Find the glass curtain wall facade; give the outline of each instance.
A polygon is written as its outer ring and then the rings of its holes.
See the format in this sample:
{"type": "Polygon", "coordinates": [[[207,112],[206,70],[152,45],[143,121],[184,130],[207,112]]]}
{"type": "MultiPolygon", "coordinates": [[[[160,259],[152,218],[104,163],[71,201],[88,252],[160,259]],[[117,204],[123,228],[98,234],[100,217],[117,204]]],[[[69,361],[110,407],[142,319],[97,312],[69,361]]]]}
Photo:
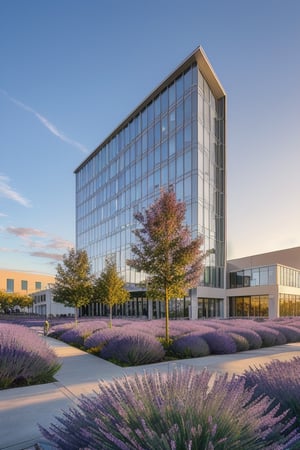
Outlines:
{"type": "Polygon", "coordinates": [[[224,288],[225,252],[225,108],[225,94],[210,65],[202,49],[199,48],[145,100],[75,171],[76,177],[76,249],[86,249],[94,272],[98,276],[105,267],[105,259],[109,256],[114,258],[119,273],[134,292],[144,280],[143,275],[126,266],[126,260],[131,257],[131,247],[134,237],[132,232],[137,226],[133,216],[136,211],[143,211],[159,197],[161,189],[174,189],[177,198],[186,203],[186,222],[192,232],[193,238],[200,233],[204,238],[204,251],[209,251],[203,276],[199,284],[211,287],[224,288]]]}

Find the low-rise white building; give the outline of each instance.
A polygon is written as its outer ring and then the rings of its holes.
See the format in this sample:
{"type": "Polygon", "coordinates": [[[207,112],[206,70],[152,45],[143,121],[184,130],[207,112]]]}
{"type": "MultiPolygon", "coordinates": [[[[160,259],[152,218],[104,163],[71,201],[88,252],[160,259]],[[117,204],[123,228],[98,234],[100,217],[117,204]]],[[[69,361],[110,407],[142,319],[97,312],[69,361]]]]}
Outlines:
{"type": "Polygon", "coordinates": [[[66,307],[64,304],[53,301],[53,296],[51,288],[39,291],[32,294],[33,300],[32,310],[34,314],[40,315],[46,318],[66,316],[70,317],[75,315],[75,307],[66,307]]]}
{"type": "Polygon", "coordinates": [[[276,251],[268,253],[250,256],[233,260],[227,262],[227,299],[226,303],[227,307],[227,317],[266,317],[273,318],[289,316],[300,316],[300,247],[276,251]]]}

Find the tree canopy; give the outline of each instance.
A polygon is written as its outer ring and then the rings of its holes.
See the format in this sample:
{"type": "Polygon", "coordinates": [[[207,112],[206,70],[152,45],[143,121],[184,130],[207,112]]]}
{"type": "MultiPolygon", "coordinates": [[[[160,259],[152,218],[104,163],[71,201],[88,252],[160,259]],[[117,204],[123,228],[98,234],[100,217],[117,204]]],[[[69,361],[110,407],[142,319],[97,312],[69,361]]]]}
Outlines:
{"type": "Polygon", "coordinates": [[[129,300],[129,292],[125,288],[125,284],[121,277],[118,274],[117,270],[116,265],[113,260],[108,258],[106,261],[106,266],[101,275],[97,278],[95,282],[94,293],[95,300],[103,303],[109,306],[110,318],[110,327],[112,327],[112,309],[114,305],[121,304],[129,300]]]}
{"type": "Polygon", "coordinates": [[[184,224],[186,208],[185,202],[177,201],[175,193],[171,191],[162,191],[160,197],[144,213],[138,212],[134,216],[141,227],[133,231],[136,237],[136,242],[131,247],[134,258],[127,260],[127,264],[138,271],[143,271],[148,275],[147,284],[147,294],[154,298],[165,300],[166,322],[166,342],[169,343],[169,299],[177,297],[184,297],[189,289],[198,285],[200,276],[203,269],[203,262],[205,255],[201,249],[203,241],[201,235],[192,240],[188,226],[184,224]]]}
{"type": "Polygon", "coordinates": [[[75,320],[77,323],[78,309],[79,307],[87,304],[92,300],[94,277],[91,273],[91,268],[86,250],[81,250],[75,251],[75,249],[71,249],[68,254],[63,255],[63,263],[57,265],[57,272],[53,289],[53,300],[56,302],[62,303],[66,306],[73,307],[75,308],[75,320]]]}
{"type": "Polygon", "coordinates": [[[31,306],[33,302],[33,300],[31,296],[26,294],[26,295],[21,294],[17,293],[9,293],[1,291],[0,292],[0,310],[4,311],[14,309],[15,307],[19,307],[22,308],[31,306]]]}

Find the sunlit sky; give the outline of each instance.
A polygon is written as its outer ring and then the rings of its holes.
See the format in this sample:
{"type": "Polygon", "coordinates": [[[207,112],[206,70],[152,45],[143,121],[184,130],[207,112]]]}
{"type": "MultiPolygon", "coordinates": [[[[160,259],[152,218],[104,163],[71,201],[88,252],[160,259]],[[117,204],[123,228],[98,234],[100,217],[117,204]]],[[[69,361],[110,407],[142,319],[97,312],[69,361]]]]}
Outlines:
{"type": "Polygon", "coordinates": [[[203,47],[227,94],[227,209],[228,259],[271,251],[300,245],[300,0],[60,0],[0,0],[0,268],[53,273],[61,257],[75,242],[75,177],[73,171],[142,100],[199,45],[203,47]]]}

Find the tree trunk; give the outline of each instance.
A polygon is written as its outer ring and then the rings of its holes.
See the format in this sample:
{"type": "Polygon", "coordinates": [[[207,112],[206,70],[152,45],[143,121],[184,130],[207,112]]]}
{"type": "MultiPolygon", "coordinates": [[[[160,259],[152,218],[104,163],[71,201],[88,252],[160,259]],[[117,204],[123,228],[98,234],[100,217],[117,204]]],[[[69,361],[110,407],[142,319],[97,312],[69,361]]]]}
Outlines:
{"type": "Polygon", "coordinates": [[[74,309],[75,309],[75,325],[79,324],[78,323],[78,308],[76,305],[74,309]]]}
{"type": "Polygon", "coordinates": [[[166,345],[169,345],[170,341],[169,336],[169,297],[167,288],[165,288],[165,335],[166,345]]]}
{"type": "Polygon", "coordinates": [[[109,305],[109,328],[112,328],[112,305],[109,305]]]}

